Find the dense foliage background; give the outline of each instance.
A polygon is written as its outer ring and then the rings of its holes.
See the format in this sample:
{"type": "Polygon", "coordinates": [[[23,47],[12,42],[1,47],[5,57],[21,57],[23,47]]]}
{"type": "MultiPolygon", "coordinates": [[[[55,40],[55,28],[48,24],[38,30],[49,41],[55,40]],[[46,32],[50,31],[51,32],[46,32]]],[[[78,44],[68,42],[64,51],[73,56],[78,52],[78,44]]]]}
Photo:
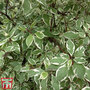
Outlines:
{"type": "MultiPolygon", "coordinates": [[[[14,80],[13,83],[13,89],[11,90],[90,90],[90,36],[90,1],[88,0],[0,0],[0,78],[2,77],[6,77],[10,78],[11,76],[14,80]]],[[[0,85],[0,90],[2,90],[1,87],[1,82],[0,85]]]]}

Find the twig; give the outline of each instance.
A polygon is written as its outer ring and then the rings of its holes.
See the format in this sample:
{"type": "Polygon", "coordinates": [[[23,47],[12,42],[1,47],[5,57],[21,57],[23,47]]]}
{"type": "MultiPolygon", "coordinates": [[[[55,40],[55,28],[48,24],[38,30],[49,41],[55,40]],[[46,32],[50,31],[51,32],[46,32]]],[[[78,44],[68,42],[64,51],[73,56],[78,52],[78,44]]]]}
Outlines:
{"type": "Polygon", "coordinates": [[[63,16],[68,16],[66,15],[70,12],[63,12],[57,11],[57,13],[62,15],[63,16]]]}
{"type": "Polygon", "coordinates": [[[1,14],[5,16],[6,16],[11,22],[12,20],[14,27],[16,24],[10,16],[5,13],[4,13],[0,11],[0,15],[1,14]]]}
{"type": "Polygon", "coordinates": [[[54,24],[53,27],[55,28],[57,26],[55,20],[55,15],[53,15],[54,20],[54,24]]]}
{"type": "Polygon", "coordinates": [[[6,10],[6,16],[7,14],[7,10],[9,2],[9,0],[6,0],[6,8],[5,12],[6,10]]]}
{"type": "Polygon", "coordinates": [[[12,21],[12,19],[6,14],[0,11],[0,15],[1,14],[5,16],[10,20],[12,21]]]}
{"type": "Polygon", "coordinates": [[[51,19],[50,28],[51,33],[52,32],[52,28],[53,20],[53,16],[51,19]]]}
{"type": "Polygon", "coordinates": [[[64,53],[66,53],[60,46],[59,42],[54,38],[53,37],[49,37],[48,39],[49,41],[54,43],[54,44],[58,46],[59,50],[63,52],[64,53]]]}
{"type": "Polygon", "coordinates": [[[32,27],[29,31],[28,27],[26,30],[28,30],[26,31],[32,34],[31,30],[32,32],[32,27]]]}
{"type": "Polygon", "coordinates": [[[48,37],[48,39],[49,41],[54,43],[54,45],[57,45],[60,51],[66,54],[68,54],[70,59],[72,59],[72,56],[68,53],[65,52],[61,47],[59,43],[56,39],[52,37],[48,37]]]}
{"type": "Polygon", "coordinates": [[[65,28],[65,32],[67,32],[67,23],[64,17],[65,28]]]}

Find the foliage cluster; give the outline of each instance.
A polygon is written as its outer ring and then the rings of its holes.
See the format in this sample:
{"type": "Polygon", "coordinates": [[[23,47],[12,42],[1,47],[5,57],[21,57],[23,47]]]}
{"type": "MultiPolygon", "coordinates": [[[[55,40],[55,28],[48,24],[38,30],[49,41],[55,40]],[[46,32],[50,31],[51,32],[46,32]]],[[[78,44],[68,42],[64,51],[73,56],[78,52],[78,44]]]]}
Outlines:
{"type": "MultiPolygon", "coordinates": [[[[11,90],[90,90],[90,38],[90,5],[90,1],[88,0],[0,0],[0,78],[2,77],[6,77],[10,78],[11,77],[14,79],[13,84],[13,89],[11,90]]],[[[0,84],[0,90],[1,90],[1,82],[0,84]]]]}

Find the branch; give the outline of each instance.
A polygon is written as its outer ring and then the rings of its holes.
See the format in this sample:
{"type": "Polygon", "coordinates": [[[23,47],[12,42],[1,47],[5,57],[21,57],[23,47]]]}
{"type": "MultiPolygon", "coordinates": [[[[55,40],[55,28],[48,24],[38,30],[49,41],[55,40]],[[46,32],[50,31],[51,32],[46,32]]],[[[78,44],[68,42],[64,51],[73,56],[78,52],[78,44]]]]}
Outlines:
{"type": "Polygon", "coordinates": [[[6,16],[7,14],[7,10],[9,2],[9,0],[6,0],[6,8],[5,12],[6,10],[6,16]]]}
{"type": "Polygon", "coordinates": [[[66,14],[70,12],[64,12],[57,11],[57,13],[63,15],[61,16],[66,16],[68,15],[66,14]]]}
{"type": "Polygon", "coordinates": [[[28,30],[26,31],[32,34],[31,30],[32,32],[32,27],[29,31],[28,27],[26,30],[28,30]]]}
{"type": "Polygon", "coordinates": [[[52,28],[53,22],[53,16],[51,19],[50,28],[51,33],[52,32],[52,28]]]}
{"type": "Polygon", "coordinates": [[[10,20],[12,21],[12,19],[6,14],[0,11],[0,15],[1,14],[5,16],[10,20]]]}
{"type": "Polygon", "coordinates": [[[14,26],[16,25],[16,24],[11,17],[4,13],[0,11],[0,15],[1,14],[5,16],[11,21],[12,21],[14,26]]]}
{"type": "Polygon", "coordinates": [[[54,23],[53,28],[57,27],[55,20],[55,15],[53,16],[54,20],[54,23]]]}
{"type": "Polygon", "coordinates": [[[65,32],[67,32],[67,23],[64,17],[65,28],[65,32]]]}
{"type": "Polygon", "coordinates": [[[53,41],[54,45],[57,45],[60,51],[66,54],[68,54],[70,59],[74,58],[70,55],[70,54],[65,52],[61,47],[59,43],[56,39],[52,37],[48,37],[48,40],[52,43],[53,41]]]}
{"type": "Polygon", "coordinates": [[[60,46],[59,42],[54,38],[53,37],[49,37],[48,39],[49,41],[54,43],[54,45],[57,45],[60,51],[63,51],[61,52],[66,53],[60,46]]]}

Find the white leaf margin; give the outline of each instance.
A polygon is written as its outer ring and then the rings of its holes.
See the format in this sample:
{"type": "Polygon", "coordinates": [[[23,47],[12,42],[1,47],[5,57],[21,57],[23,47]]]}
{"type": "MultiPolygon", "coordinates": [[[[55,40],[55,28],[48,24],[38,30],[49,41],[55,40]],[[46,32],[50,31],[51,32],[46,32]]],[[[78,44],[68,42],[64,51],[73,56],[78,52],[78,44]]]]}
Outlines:
{"type": "Polygon", "coordinates": [[[90,87],[88,86],[85,87],[81,90],[85,90],[90,89],[90,87]]]}
{"type": "MultiPolygon", "coordinates": [[[[59,70],[60,69],[64,67],[66,67],[65,63],[64,65],[61,66],[57,69],[56,74],[56,78],[59,70]]],[[[68,75],[67,73],[66,77],[65,77],[61,80],[59,81],[61,82],[65,80],[68,76],[68,75]]]]}
{"type": "Polygon", "coordinates": [[[75,50],[75,46],[71,39],[68,39],[68,40],[66,43],[66,46],[68,52],[69,52],[71,56],[73,55],[75,50]],[[73,52],[72,53],[68,51],[69,49],[70,51],[69,45],[68,47],[68,43],[67,45],[68,42],[69,41],[72,43],[73,47],[73,52]]]}

